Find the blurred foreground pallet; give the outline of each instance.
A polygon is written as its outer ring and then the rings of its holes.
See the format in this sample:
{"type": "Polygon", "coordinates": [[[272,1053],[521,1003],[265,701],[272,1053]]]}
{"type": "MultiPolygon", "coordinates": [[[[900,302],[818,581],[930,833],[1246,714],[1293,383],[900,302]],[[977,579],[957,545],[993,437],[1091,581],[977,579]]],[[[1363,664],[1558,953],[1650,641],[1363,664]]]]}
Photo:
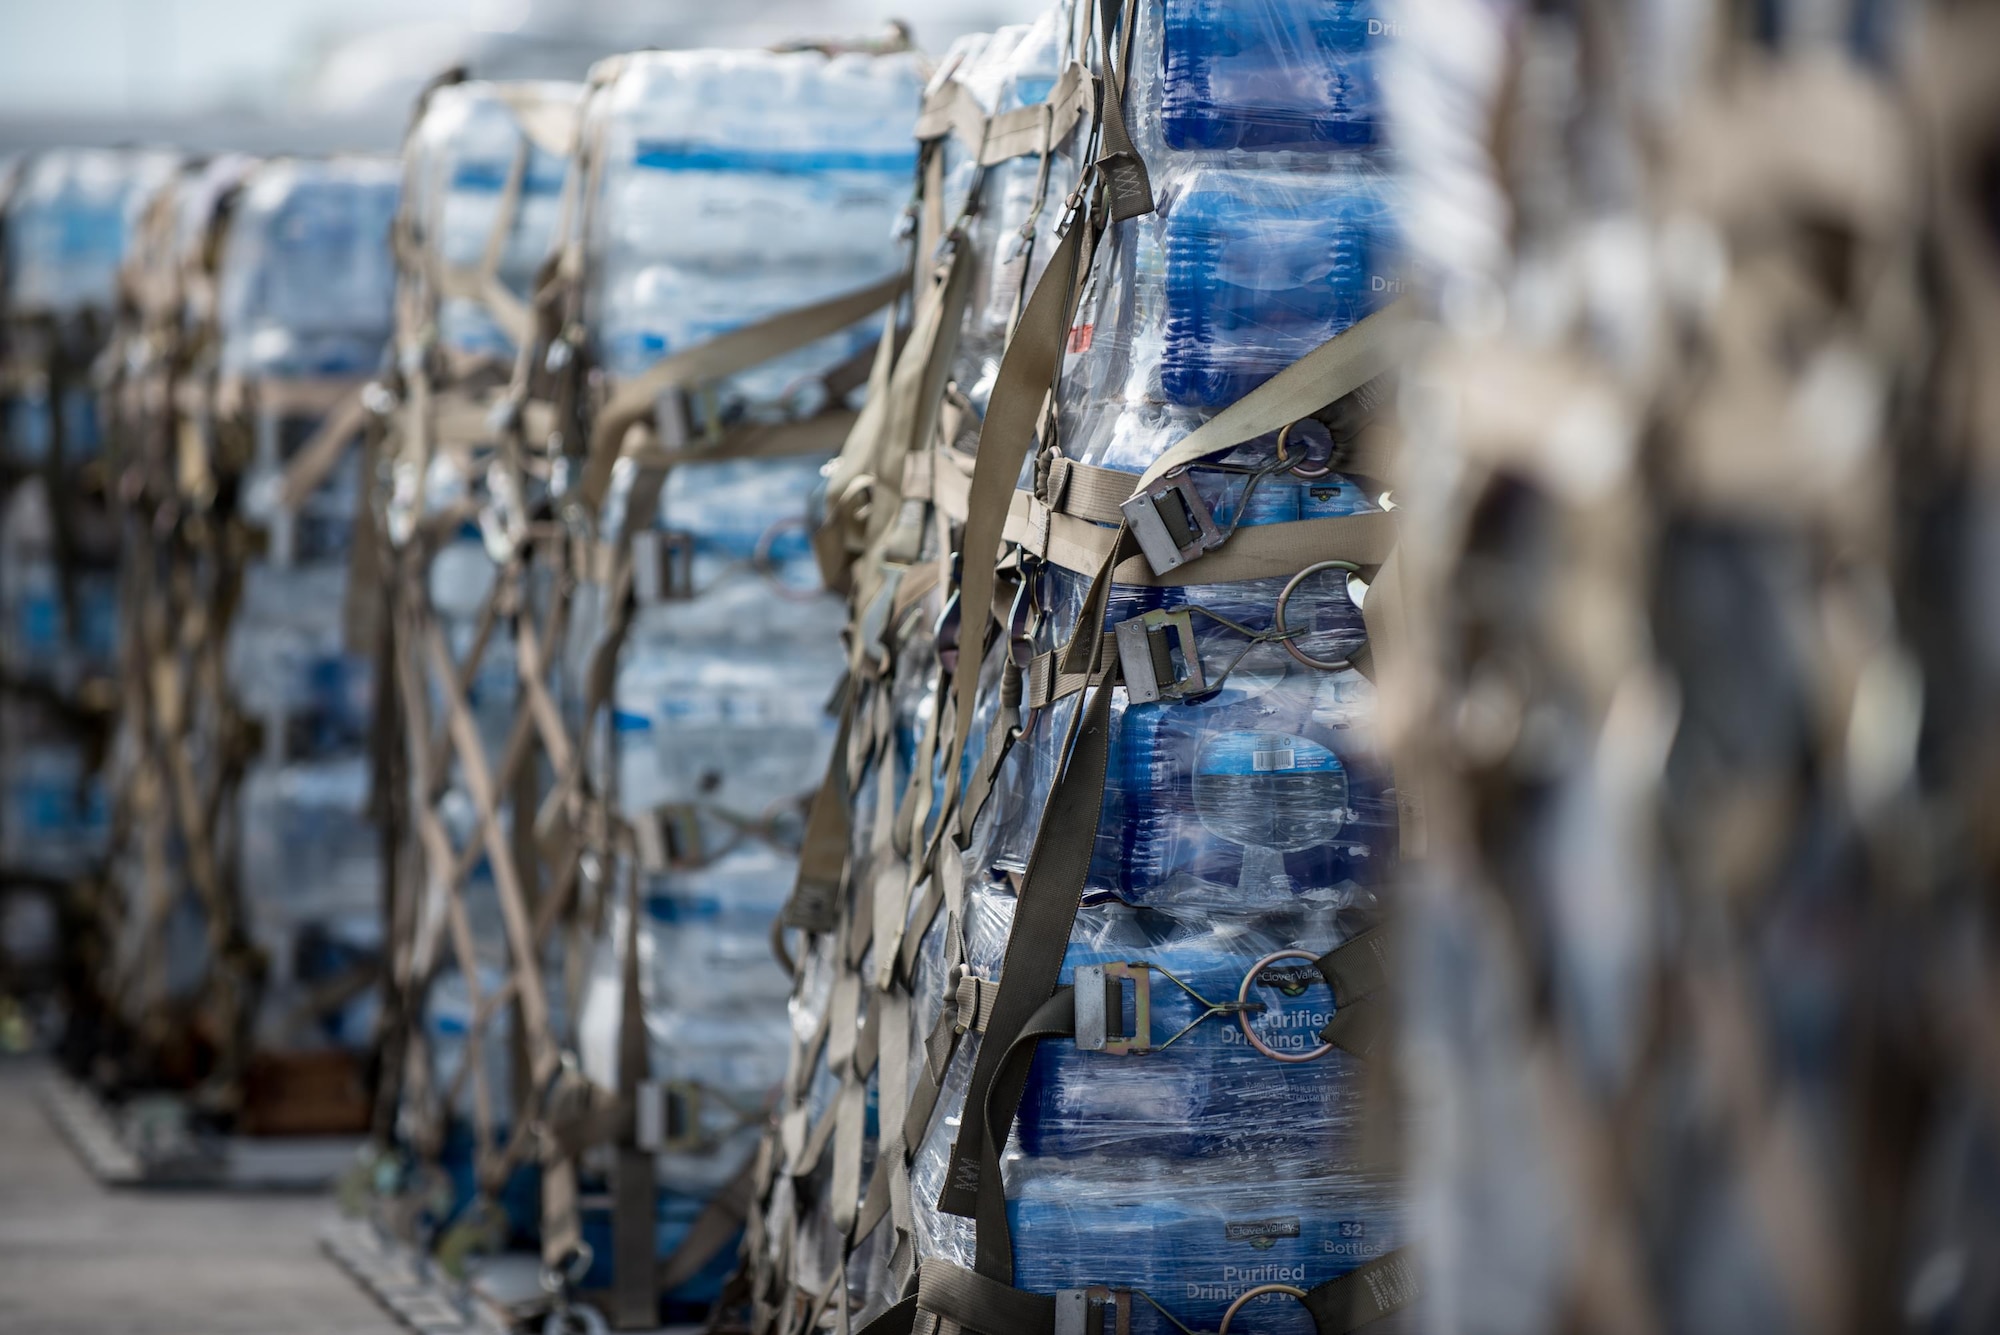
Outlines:
{"type": "MultiPolygon", "coordinates": [[[[59,1071],[50,1071],[42,1081],[39,1101],[52,1124],[97,1179],[106,1186],[196,1188],[256,1191],[323,1191],[351,1165],[362,1143],[358,1138],[333,1136],[273,1137],[155,1135],[163,1119],[142,1109],[114,1110],[87,1087],[59,1071]]],[[[150,1099],[155,1115],[168,1100],[150,1099]]]]}
{"type": "MultiPolygon", "coordinates": [[[[511,1335],[518,1330],[542,1331],[548,1299],[539,1284],[540,1264],[530,1255],[514,1255],[484,1258],[468,1281],[457,1282],[367,1221],[341,1219],[320,1236],[324,1252],[415,1335],[511,1335]]],[[[673,1326],[640,1335],[697,1335],[697,1326],[673,1326]]]]}

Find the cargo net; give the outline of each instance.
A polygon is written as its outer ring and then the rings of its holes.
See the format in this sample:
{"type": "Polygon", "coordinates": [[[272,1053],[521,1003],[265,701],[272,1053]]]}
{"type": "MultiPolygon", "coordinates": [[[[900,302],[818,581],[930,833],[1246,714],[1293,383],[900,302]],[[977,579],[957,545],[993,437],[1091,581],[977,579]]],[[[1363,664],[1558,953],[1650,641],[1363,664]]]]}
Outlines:
{"type": "Polygon", "coordinates": [[[0,1045],[21,1048],[49,1039],[57,1027],[74,1066],[98,1049],[98,1036],[120,1017],[113,960],[124,914],[113,888],[110,783],[119,694],[120,517],[115,485],[118,450],[92,374],[120,318],[119,261],[128,234],[172,166],[172,157],[157,153],[51,152],[15,164],[4,185],[5,293],[0,318],[0,709],[0,905],[10,925],[0,959],[0,1045]],[[59,999],[63,1017],[21,1008],[59,999]]]}
{"type": "Polygon", "coordinates": [[[404,148],[402,199],[393,230],[397,274],[394,364],[370,392],[384,425],[379,468],[369,477],[375,581],[386,601],[372,629],[380,689],[374,721],[373,777],[386,844],[386,966],[373,1154],[343,1186],[343,1207],[366,1214],[460,1283],[487,1257],[525,1249],[556,1291],[580,1278],[587,1261],[543,1222],[575,1211],[575,1151],[560,1123],[592,1112],[579,1104],[572,1041],[586,921],[599,910],[597,863],[582,855],[583,830],[599,816],[583,786],[572,643],[590,628],[579,612],[569,533],[549,511],[547,442],[557,434],[557,376],[548,368],[539,283],[575,123],[577,85],[442,82],[424,94],[404,148]]]}
{"type": "Polygon", "coordinates": [[[326,258],[294,243],[330,207],[367,211],[367,169],[225,158],[183,170],[158,194],[129,253],[120,334],[107,365],[107,398],[126,534],[122,591],[123,693],[113,797],[115,946],[107,966],[114,1024],[88,1040],[112,1087],[188,1093],[181,1119],[148,1128],[149,1158],[200,1157],[202,1132],[227,1127],[262,1134],[360,1131],[368,1115],[360,1050],[370,1040],[379,937],[377,857],[366,793],[366,680],[344,643],[343,611],[362,442],[370,434],[355,359],[298,348],[328,326],[371,364],[386,325],[386,285],[378,309],[316,324],[297,307],[299,270],[326,258]]]}
{"type": "Polygon", "coordinates": [[[1990,597],[2000,416],[1994,368],[2000,241],[1991,183],[2000,130],[2000,27],[1982,6],[1772,8],[1595,6],[1497,7],[1426,0],[1407,6],[1404,56],[1411,238],[1436,301],[1404,416],[1412,628],[1409,670],[1384,697],[1405,772],[1420,779],[1430,855],[1408,889],[1406,1071],[1425,1108],[1409,1149],[1436,1331],[1975,1331],[1998,1323],[1996,1147],[1993,781],[1998,673],[1990,597]]]}
{"type": "Polygon", "coordinates": [[[1386,446],[1368,427],[1390,365],[1394,256],[1380,169],[1368,19],[1307,25],[1302,5],[1119,4],[1060,6],[1035,24],[967,40],[944,57],[923,111],[910,331],[877,367],[866,412],[832,471],[818,546],[829,581],[849,592],[849,672],[834,763],[813,808],[787,925],[800,930],[792,1061],[727,1316],[754,1331],[1037,1332],[1387,1329],[1415,1292],[1392,1169],[1396,1120],[1381,1038],[1389,982],[1385,892],[1400,846],[1415,838],[1374,735],[1373,681],[1392,670],[1400,608],[1386,446]],[[1303,109],[1284,100],[1325,82],[1334,98],[1303,109]]]}
{"type": "MultiPolygon", "coordinates": [[[[401,335],[384,525],[391,552],[393,699],[383,730],[397,738],[385,783],[397,842],[391,1041],[393,1147],[380,1162],[375,1207],[458,1276],[509,1244],[539,1252],[545,1293],[512,1314],[638,1326],[705,1313],[742,1222],[749,1160],[783,1051],[765,1036],[783,1021],[768,929],[790,875],[832,675],[812,669],[834,647],[836,623],[814,615],[805,509],[821,465],[845,437],[876,338],[868,326],[899,290],[887,258],[874,276],[833,266],[831,296],[799,308],[797,292],[821,275],[790,254],[776,306],[750,302],[739,256],[689,254],[702,233],[656,227],[705,201],[678,197],[687,178],[718,196],[738,175],[763,188],[822,168],[752,153],[709,163],[675,127],[665,149],[635,143],[632,117],[686,115],[677,60],[768,96],[768,78],[824,70],[824,54],[623,57],[600,65],[587,86],[448,83],[427,95],[406,148],[406,208],[399,227],[401,335]],[[661,306],[660,274],[693,286],[661,306]]],[[[803,241],[800,217],[766,215],[756,235],[731,230],[738,243],[803,241]]],[[[884,252],[901,189],[866,231],[884,252]]],[[[841,218],[850,228],[865,191],[850,181],[841,218]]]]}

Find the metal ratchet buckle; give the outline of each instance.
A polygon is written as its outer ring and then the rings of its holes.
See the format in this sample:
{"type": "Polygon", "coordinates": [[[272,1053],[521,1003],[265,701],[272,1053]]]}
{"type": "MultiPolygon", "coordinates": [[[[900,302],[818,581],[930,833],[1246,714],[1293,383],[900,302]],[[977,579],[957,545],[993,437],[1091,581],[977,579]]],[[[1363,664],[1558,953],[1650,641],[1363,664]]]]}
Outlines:
{"type": "Polygon", "coordinates": [[[681,870],[695,869],[705,866],[717,856],[708,847],[703,833],[699,810],[693,803],[672,803],[656,808],[666,860],[669,867],[681,870]]]}
{"type": "Polygon", "coordinates": [[[1201,695],[1207,690],[1190,611],[1153,610],[1118,623],[1114,630],[1129,701],[1136,705],[1164,699],[1178,700],[1201,695]],[[1180,659],[1176,664],[1169,632],[1177,639],[1180,659]]]}
{"type": "Polygon", "coordinates": [[[640,1149],[656,1152],[687,1153],[704,1148],[710,1139],[702,1129],[702,1112],[708,1100],[707,1092],[700,1085],[684,1080],[661,1082],[648,1081],[640,1084],[635,1112],[635,1138],[640,1149]]]}
{"type": "Polygon", "coordinates": [[[1229,533],[1216,524],[1206,503],[1194,485],[1185,466],[1173,469],[1119,506],[1155,575],[1163,575],[1223,544],[1229,533]]]}
{"type": "Polygon", "coordinates": [[[1129,1335],[1131,1327],[1132,1295],[1131,1290],[1094,1286],[1089,1288],[1060,1290],[1055,1295],[1055,1316],[1053,1335],[1107,1335],[1107,1316],[1109,1321],[1111,1335],[1129,1335]]]}
{"type": "Polygon", "coordinates": [[[687,600],[694,596],[695,536],[685,531],[648,529],[635,533],[632,539],[633,594],[642,606],[668,600],[687,600]]]}
{"type": "Polygon", "coordinates": [[[1074,972],[1075,1043],[1079,1049],[1120,1056],[1142,1056],[1165,1049],[1213,1016],[1238,1014],[1263,1010],[1263,1004],[1247,1000],[1247,986],[1234,1002],[1213,1002],[1165,967],[1146,961],[1112,962],[1078,966],[1074,972]],[[1167,1038],[1154,1041],[1149,975],[1159,972],[1202,1008],[1195,1018],[1167,1038]],[[1124,1028],[1121,980],[1130,980],[1133,987],[1133,1024],[1129,1032],[1124,1028]]]}
{"type": "Polygon", "coordinates": [[[1239,1024],[1246,1039],[1258,1052],[1274,1060],[1289,1064],[1309,1062],[1324,1056],[1333,1050],[1333,1044],[1323,1042],[1306,1052],[1286,1053],[1273,1048],[1254,1031],[1249,1021],[1250,1013],[1265,1010],[1263,1003],[1249,1003],[1250,990],[1264,972],[1276,963],[1287,960],[1303,960],[1309,962],[1310,968],[1297,971],[1301,978],[1300,991],[1316,982],[1325,983],[1318,966],[1318,957],[1306,950],[1288,949],[1268,954],[1251,964],[1239,987],[1236,1012],[1239,1024]]]}

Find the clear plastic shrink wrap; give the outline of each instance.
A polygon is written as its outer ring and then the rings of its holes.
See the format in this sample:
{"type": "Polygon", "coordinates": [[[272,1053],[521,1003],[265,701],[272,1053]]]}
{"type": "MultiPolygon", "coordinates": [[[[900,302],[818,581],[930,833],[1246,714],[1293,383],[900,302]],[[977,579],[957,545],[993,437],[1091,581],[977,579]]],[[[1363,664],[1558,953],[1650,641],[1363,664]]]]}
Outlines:
{"type": "MultiPolygon", "coordinates": [[[[658,1157],[658,1254],[671,1258],[698,1212],[748,1166],[785,1069],[791,1027],[784,1001],[789,985],[771,953],[772,925],[793,882],[806,805],[835,738],[826,706],[844,668],[839,601],[822,591],[808,535],[834,433],[810,452],[749,459],[671,461],[653,514],[635,511],[635,470],[613,470],[601,527],[611,533],[629,527],[647,573],[619,660],[606,750],[609,784],[623,817],[644,829],[638,866],[617,869],[640,878],[638,944],[650,1080],[663,1084],[686,1123],[658,1157]]],[[[597,364],[614,387],[720,335],[888,280],[898,270],[897,220],[907,200],[921,68],[913,55],[682,51],[627,56],[588,105],[583,134],[602,178],[588,216],[585,304],[597,364]]],[[[882,327],[875,315],[661,403],[653,418],[663,448],[694,450],[752,424],[801,424],[856,403],[882,327]]],[[[621,899],[603,933],[579,1018],[582,1068],[596,1084],[617,1089],[625,914],[621,899]]],[[[664,1299],[669,1314],[694,1311],[716,1298],[733,1261],[726,1247],[664,1299]]],[[[609,1261],[608,1220],[586,1209],[585,1237],[609,1261]]]]}
{"type": "Polygon", "coordinates": [[[397,165],[381,158],[276,161],[252,173],[226,236],[219,269],[218,319],[222,376],[246,384],[254,437],[241,486],[245,517],[268,534],[266,552],[245,566],[240,604],[227,645],[227,666],[237,707],[263,726],[264,750],[243,775],[239,837],[248,930],[271,961],[258,1023],[259,1042],[276,1049],[366,1045],[372,1038],[372,993],[320,1014],[304,1002],[314,991],[364,968],[382,949],[378,836],[370,812],[365,745],[374,687],[371,662],[345,643],[343,616],[355,519],[361,504],[360,452],[351,448],[311,493],[290,504],[282,499],[288,470],[323,422],[325,393],[290,388],[348,383],[379,368],[390,333],[394,271],[389,232],[400,191],[397,165]]]}
{"type": "MultiPolygon", "coordinates": [[[[108,551],[112,536],[70,494],[76,468],[99,458],[103,448],[98,399],[88,373],[115,312],[118,268],[141,210],[173,176],[174,155],[157,151],[67,150],[37,154],[18,167],[5,203],[4,319],[7,390],[0,400],[0,447],[12,467],[32,471],[10,487],[0,519],[0,666],[15,681],[71,699],[85,683],[112,673],[117,651],[117,576],[108,551]],[[68,509],[59,533],[55,505],[68,509]],[[62,468],[48,471],[59,450],[62,468]]],[[[76,738],[38,705],[9,703],[0,721],[0,863],[57,878],[82,874],[106,849],[110,805],[76,738]]]]}
{"type": "MultiPolygon", "coordinates": [[[[1113,694],[1103,813],[1060,981],[1106,965],[1119,995],[1108,1024],[1153,1052],[1119,1055],[1062,1038],[1040,1042],[1004,1159],[1017,1287],[1041,1294],[1097,1286],[1129,1290],[1131,1330],[1215,1329],[1237,1297],[1264,1283],[1312,1290],[1404,1244],[1398,1190],[1364,1155],[1361,1116],[1369,1063],[1318,1038],[1335,1005],[1313,961],[1381,923],[1399,838],[1395,788],[1374,727],[1374,684],[1354,664],[1368,643],[1352,572],[1330,566],[1293,578],[1112,586],[1102,630],[1146,616],[1167,653],[1154,659],[1167,698],[1135,699],[1129,684],[1113,694]]],[[[1065,459],[1136,475],[1228,404],[1395,298],[1400,290],[1394,195],[1380,149],[1374,62],[1396,30],[1373,5],[1141,0],[1125,112],[1150,176],[1156,211],[1107,228],[1066,341],[1056,438],[1065,459]]],[[[1332,471],[1360,427],[1372,388],[1339,410],[1274,435],[1195,463],[1184,475],[1224,535],[1267,525],[1381,513],[1380,482],[1332,471]]],[[[1007,929],[1081,696],[1030,709],[974,825],[965,865],[964,970],[1002,984],[1007,929]]],[[[939,1209],[981,1034],[962,1039],[911,1180],[918,1254],[974,1265],[972,1222],[939,1209]]],[[[1008,653],[1021,663],[1078,635],[1090,573],[1024,558],[1008,653]]],[[[1290,1299],[1262,1297],[1236,1320],[1258,1329],[1312,1331],[1310,1315],[1290,1299]]],[[[951,943],[941,931],[924,939],[926,967],[942,968],[951,943]]],[[[974,736],[983,736],[998,694],[983,684],[974,736]]]]}

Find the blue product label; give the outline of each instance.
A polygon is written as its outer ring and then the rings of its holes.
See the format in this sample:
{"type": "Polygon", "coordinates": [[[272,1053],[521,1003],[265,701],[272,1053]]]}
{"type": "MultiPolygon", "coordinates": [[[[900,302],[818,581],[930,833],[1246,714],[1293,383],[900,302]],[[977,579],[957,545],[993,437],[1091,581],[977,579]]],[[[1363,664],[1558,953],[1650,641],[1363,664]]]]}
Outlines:
{"type": "Polygon", "coordinates": [[[860,172],[905,175],[915,169],[915,151],[870,152],[827,148],[790,150],[716,146],[691,141],[645,140],[638,143],[633,160],[636,166],[660,171],[757,172],[784,175],[813,175],[840,172],[860,172]]]}
{"type": "MultiPolygon", "coordinates": [[[[1310,1290],[1387,1252],[1393,1245],[1394,1194],[1377,1183],[1281,1180],[1260,1189],[1252,1178],[1228,1187],[1157,1177],[1123,1181],[1051,1173],[1028,1185],[1009,1205],[1019,1287],[1041,1293],[1094,1286],[1137,1290],[1149,1297],[1130,1300],[1132,1335],[1175,1335],[1184,1330],[1215,1330],[1229,1306],[1253,1287],[1276,1284],[1310,1290]]],[[[1260,1335],[1312,1335],[1316,1325],[1297,1300],[1274,1295],[1252,1301],[1237,1322],[1260,1335]]]]}

